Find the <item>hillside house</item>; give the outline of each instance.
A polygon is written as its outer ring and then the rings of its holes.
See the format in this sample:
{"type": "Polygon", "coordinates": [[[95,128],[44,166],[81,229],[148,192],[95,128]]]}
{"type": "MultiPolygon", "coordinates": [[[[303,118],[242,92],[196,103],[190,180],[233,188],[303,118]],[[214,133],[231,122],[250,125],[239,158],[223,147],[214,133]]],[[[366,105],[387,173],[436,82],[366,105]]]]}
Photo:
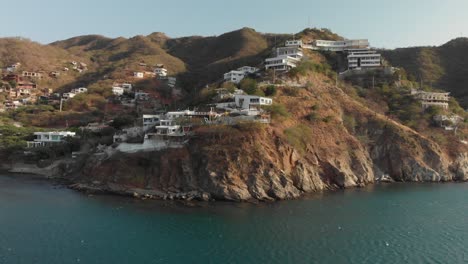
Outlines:
{"type": "Polygon", "coordinates": [[[232,82],[237,84],[241,82],[240,81],[250,74],[253,74],[259,71],[259,69],[254,67],[248,66],[244,66],[237,69],[224,74],[224,81],[232,82]]]}
{"type": "Polygon", "coordinates": [[[37,87],[38,86],[34,83],[30,82],[20,82],[22,81],[18,82],[16,87],[18,88],[16,89],[36,89],[37,87]]]}
{"type": "Polygon", "coordinates": [[[358,39],[356,40],[346,40],[340,41],[320,40],[316,40],[313,42],[313,46],[317,49],[322,50],[338,52],[343,52],[347,51],[351,49],[366,49],[370,47],[369,41],[366,39],[358,39]]]}
{"type": "Polygon", "coordinates": [[[411,95],[416,99],[420,101],[423,109],[426,109],[432,106],[436,107],[440,107],[446,110],[449,108],[450,93],[432,92],[427,92],[425,91],[412,89],[411,91],[411,95]]]}
{"type": "Polygon", "coordinates": [[[17,83],[20,82],[21,79],[19,75],[15,74],[9,74],[7,75],[6,75],[2,77],[2,81],[10,82],[13,81],[17,83]]]}
{"type": "Polygon", "coordinates": [[[229,72],[224,74],[224,81],[230,82],[238,84],[245,77],[245,73],[241,71],[237,71],[233,70],[229,72]]]}
{"type": "Polygon", "coordinates": [[[183,127],[177,124],[175,120],[160,120],[160,125],[156,126],[156,135],[162,136],[177,137],[182,137],[187,135],[190,131],[190,126],[183,127]]]}
{"type": "Polygon", "coordinates": [[[293,57],[285,55],[281,55],[283,56],[279,56],[271,58],[267,58],[265,61],[265,69],[267,70],[271,69],[279,71],[287,71],[293,68],[295,68],[300,61],[300,59],[293,57]]]}
{"type": "Polygon", "coordinates": [[[53,78],[58,78],[61,74],[61,73],[57,71],[53,71],[49,73],[49,76],[53,78]]]}
{"type": "Polygon", "coordinates": [[[216,104],[216,109],[222,109],[232,114],[235,114],[249,116],[255,116],[259,115],[264,111],[260,108],[263,106],[272,105],[273,101],[271,98],[249,95],[243,95],[237,94],[239,95],[234,95],[234,101],[230,102],[225,102],[216,104]]]}
{"type": "Polygon", "coordinates": [[[161,115],[143,115],[143,127],[144,131],[146,131],[150,129],[159,124],[161,119],[161,115]]]}
{"type": "Polygon", "coordinates": [[[23,71],[22,74],[23,77],[38,78],[42,78],[43,76],[42,74],[37,72],[33,72],[23,71]]]}
{"type": "Polygon", "coordinates": [[[304,56],[302,48],[298,46],[287,46],[285,47],[280,47],[276,49],[276,55],[277,57],[282,56],[288,56],[300,59],[304,56]]]}
{"type": "Polygon", "coordinates": [[[134,79],[135,78],[141,79],[145,77],[144,73],[142,72],[134,72],[133,75],[134,79]]]}
{"type": "Polygon", "coordinates": [[[172,88],[174,88],[176,85],[177,79],[174,77],[167,77],[167,85],[172,88]]]}
{"type": "Polygon", "coordinates": [[[234,97],[235,103],[237,108],[247,109],[258,108],[258,106],[267,105],[272,105],[273,101],[271,98],[249,95],[235,95],[234,97]]]}
{"type": "Polygon", "coordinates": [[[127,92],[131,92],[133,88],[132,86],[133,85],[128,83],[124,83],[120,86],[127,92]]]}
{"type": "Polygon", "coordinates": [[[63,93],[62,97],[65,101],[66,100],[70,99],[76,96],[76,94],[71,92],[67,93],[63,93]]]}
{"type": "Polygon", "coordinates": [[[164,68],[164,67],[162,64],[161,66],[157,66],[154,70],[154,73],[158,76],[167,76],[168,72],[168,70],[164,68]]]}
{"type": "Polygon", "coordinates": [[[77,94],[86,93],[88,92],[88,89],[84,87],[79,87],[81,88],[76,88],[71,90],[71,93],[77,94]]]}
{"type": "Polygon", "coordinates": [[[433,119],[438,125],[446,130],[456,130],[456,129],[460,123],[464,121],[464,118],[458,115],[454,114],[452,115],[437,115],[433,117],[433,119]]]}
{"type": "Polygon", "coordinates": [[[143,92],[135,92],[134,98],[135,100],[146,101],[150,99],[150,97],[149,93],[143,92]]]}
{"type": "Polygon", "coordinates": [[[288,47],[301,47],[302,49],[303,45],[303,44],[302,40],[288,40],[287,42],[286,40],[285,46],[288,47]]]}
{"type": "Polygon", "coordinates": [[[22,106],[24,105],[19,101],[15,100],[17,101],[8,101],[4,102],[4,106],[6,110],[13,110],[17,109],[22,106]]]}
{"type": "Polygon", "coordinates": [[[65,138],[70,137],[75,137],[76,133],[74,132],[65,131],[62,131],[58,132],[35,132],[34,135],[36,137],[33,142],[27,142],[27,147],[30,148],[47,146],[64,142],[65,138]]]}
{"type": "Polygon", "coordinates": [[[113,88],[112,86],[112,91],[114,95],[119,96],[123,95],[125,91],[123,87],[115,86],[113,88]]]}
{"type": "Polygon", "coordinates": [[[21,64],[22,63],[17,62],[17,63],[11,65],[6,68],[6,71],[9,72],[14,72],[20,68],[21,64]]]}
{"type": "Polygon", "coordinates": [[[359,69],[372,68],[381,67],[382,65],[381,59],[381,55],[379,54],[375,51],[368,49],[351,49],[353,50],[348,50],[348,57],[347,55],[348,63],[348,69],[350,70],[359,69]]]}

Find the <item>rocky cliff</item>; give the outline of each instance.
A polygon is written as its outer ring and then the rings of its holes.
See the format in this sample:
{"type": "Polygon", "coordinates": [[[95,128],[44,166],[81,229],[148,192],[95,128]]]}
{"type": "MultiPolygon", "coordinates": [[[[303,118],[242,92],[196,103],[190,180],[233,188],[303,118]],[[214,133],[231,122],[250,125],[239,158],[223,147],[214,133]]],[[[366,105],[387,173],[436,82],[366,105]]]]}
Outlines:
{"type": "Polygon", "coordinates": [[[456,153],[449,153],[433,140],[415,131],[369,109],[339,89],[329,84],[318,76],[311,77],[314,85],[291,93],[290,88],[281,88],[275,100],[286,108],[289,115],[285,117],[276,117],[271,125],[245,124],[233,126],[198,127],[196,134],[185,147],[157,152],[131,154],[115,153],[104,158],[90,157],[75,180],[81,183],[77,188],[87,189],[91,188],[129,194],[144,194],[161,198],[187,198],[243,201],[250,200],[271,200],[292,199],[311,192],[363,186],[370,184],[385,175],[396,181],[429,182],[462,181],[468,178],[468,156],[465,146],[460,146],[456,153]],[[356,121],[354,127],[346,126],[344,119],[351,117],[356,121]]]}

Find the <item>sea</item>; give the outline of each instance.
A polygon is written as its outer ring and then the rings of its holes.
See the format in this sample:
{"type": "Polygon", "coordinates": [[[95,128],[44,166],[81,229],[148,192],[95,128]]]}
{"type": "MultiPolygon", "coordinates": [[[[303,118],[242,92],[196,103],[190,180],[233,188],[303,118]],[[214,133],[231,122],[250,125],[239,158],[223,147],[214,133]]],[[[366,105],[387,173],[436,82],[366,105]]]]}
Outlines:
{"type": "Polygon", "coordinates": [[[34,177],[21,175],[1,175],[0,180],[0,264],[129,263],[363,263],[468,263],[468,184],[458,183],[436,184],[417,184],[401,183],[376,185],[363,188],[316,194],[298,200],[267,203],[195,202],[189,203],[141,200],[107,195],[89,196],[66,188],[60,185],[34,177]]]}

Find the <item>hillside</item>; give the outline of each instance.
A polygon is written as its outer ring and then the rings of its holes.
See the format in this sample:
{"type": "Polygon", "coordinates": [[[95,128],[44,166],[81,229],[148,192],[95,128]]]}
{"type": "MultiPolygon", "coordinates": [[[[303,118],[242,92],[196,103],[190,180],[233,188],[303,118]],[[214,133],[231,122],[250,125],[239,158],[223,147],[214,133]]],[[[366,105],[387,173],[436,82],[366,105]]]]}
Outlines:
{"type": "Polygon", "coordinates": [[[438,47],[423,47],[401,48],[393,50],[386,50],[382,51],[383,56],[394,66],[401,67],[405,69],[411,79],[421,82],[425,85],[444,90],[449,91],[458,99],[464,108],[468,108],[468,91],[467,87],[468,81],[468,38],[458,38],[438,47]]]}
{"type": "Polygon", "coordinates": [[[278,111],[274,112],[272,125],[244,124],[233,126],[201,126],[196,131],[196,136],[184,147],[148,153],[125,154],[108,150],[109,155],[102,159],[92,155],[83,162],[84,166],[75,168],[79,173],[69,175],[77,182],[76,188],[91,191],[104,191],[128,195],[140,194],[163,199],[208,199],[241,201],[256,200],[268,201],[297,198],[306,193],[370,185],[385,174],[397,181],[426,182],[442,182],[467,179],[466,155],[459,154],[467,151],[466,146],[459,144],[453,152],[429,136],[418,132],[374,111],[348,93],[351,86],[346,85],[341,88],[336,88],[329,77],[319,72],[314,72],[295,80],[307,84],[305,88],[280,87],[274,99],[278,111]]]}

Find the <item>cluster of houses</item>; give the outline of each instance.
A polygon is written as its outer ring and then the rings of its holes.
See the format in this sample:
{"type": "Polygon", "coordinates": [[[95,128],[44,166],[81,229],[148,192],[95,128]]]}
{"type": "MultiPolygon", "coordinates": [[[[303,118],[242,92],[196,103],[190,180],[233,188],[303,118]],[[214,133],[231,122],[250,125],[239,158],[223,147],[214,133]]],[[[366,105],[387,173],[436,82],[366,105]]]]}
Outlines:
{"type": "Polygon", "coordinates": [[[369,41],[366,39],[359,39],[355,40],[332,41],[324,40],[317,40],[312,43],[311,48],[315,50],[320,50],[338,52],[347,54],[348,70],[363,70],[367,69],[378,68],[382,66],[382,61],[381,54],[377,53],[377,51],[371,49],[369,41]]]}
{"type": "MultiPolygon", "coordinates": [[[[163,64],[157,64],[153,71],[146,71],[148,70],[142,71],[137,71],[133,72],[133,77],[136,79],[140,79],[156,77],[165,77],[168,75],[168,71],[164,66],[163,64]]],[[[147,68],[148,66],[144,63],[143,63],[138,64],[142,67],[147,68]]]]}
{"type": "MultiPolygon", "coordinates": [[[[269,123],[271,118],[265,108],[273,104],[273,99],[266,97],[245,94],[241,89],[230,90],[221,88],[216,90],[217,94],[212,105],[208,105],[210,111],[187,110],[149,114],[138,111],[141,115],[141,122],[139,126],[124,129],[116,133],[113,138],[118,150],[128,152],[166,148],[173,144],[177,146],[185,143],[187,139],[193,132],[193,126],[200,124],[234,124],[246,121],[250,122],[269,123]],[[133,142],[135,138],[143,139],[137,143],[133,142]]],[[[307,44],[300,40],[287,40],[284,46],[275,48],[272,57],[265,59],[264,64],[265,70],[286,71],[296,67],[304,56],[304,49],[318,50],[336,52],[345,54],[348,62],[348,71],[358,71],[383,67],[381,55],[370,48],[369,41],[365,39],[337,41],[317,40],[307,44]]],[[[30,95],[37,87],[34,83],[25,81],[21,78],[35,79],[44,77],[42,73],[23,71],[21,75],[13,73],[22,65],[18,63],[7,67],[8,74],[3,76],[2,80],[15,82],[17,86],[15,91],[21,96],[30,95]]],[[[147,92],[135,91],[133,85],[127,82],[119,83],[112,84],[112,93],[120,98],[128,98],[130,106],[138,106],[152,100],[152,94],[147,92]]],[[[133,76],[133,79],[156,78],[173,89],[176,85],[177,78],[168,76],[168,70],[161,64],[157,64],[152,70],[144,63],[140,63],[142,71],[128,72],[128,77],[133,76]]],[[[410,94],[420,101],[423,109],[434,106],[447,110],[449,106],[449,93],[440,93],[412,90],[410,94]]],[[[36,140],[27,143],[30,148],[46,146],[62,142],[68,137],[76,137],[75,133],[64,131],[58,132],[35,132],[36,140]]],[[[238,84],[247,77],[259,75],[260,69],[252,66],[244,66],[225,73],[223,77],[223,81],[238,84]]],[[[458,115],[439,115],[433,119],[446,129],[451,130],[462,121],[458,115]]],[[[87,88],[81,87],[62,94],[60,100],[67,100],[81,93],[87,93],[87,88]]],[[[81,72],[87,69],[87,64],[72,61],[73,69],[81,72]]],[[[97,123],[88,125],[85,129],[96,132],[106,126],[97,123]]],[[[18,103],[9,102],[9,107],[18,107],[18,103]]],[[[61,73],[57,72],[53,75],[57,77],[61,73]]],[[[122,104],[127,103],[122,99],[122,104]]]]}

